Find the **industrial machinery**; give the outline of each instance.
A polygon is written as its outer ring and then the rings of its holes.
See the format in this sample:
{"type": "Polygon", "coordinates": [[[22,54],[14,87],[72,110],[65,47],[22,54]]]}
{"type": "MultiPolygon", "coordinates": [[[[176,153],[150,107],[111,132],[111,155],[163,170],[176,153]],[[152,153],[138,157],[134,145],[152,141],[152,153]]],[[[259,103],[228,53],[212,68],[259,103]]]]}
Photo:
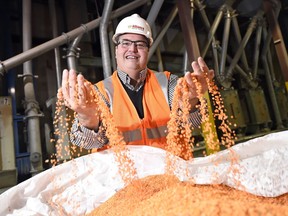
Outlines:
{"type": "Polygon", "coordinates": [[[3,188],[13,186],[17,184],[17,174],[15,162],[15,155],[14,144],[13,129],[12,102],[10,97],[0,97],[0,188],[3,188]]]}
{"type": "MultiPolygon", "coordinates": [[[[23,0],[23,5],[17,1],[1,2],[1,26],[6,29],[1,50],[6,50],[8,54],[0,57],[0,98],[9,98],[11,109],[10,120],[13,119],[13,127],[9,141],[1,139],[0,169],[4,170],[6,161],[3,157],[9,155],[15,159],[18,173],[18,182],[30,177],[49,167],[45,160],[50,159],[55,151],[55,140],[60,137],[54,136],[55,128],[53,123],[56,106],[56,93],[61,84],[61,71],[65,68],[73,68],[80,72],[91,82],[96,82],[110,75],[116,68],[114,56],[114,45],[110,39],[117,22],[124,16],[137,12],[148,21],[152,28],[154,42],[149,52],[150,68],[158,71],[167,70],[181,76],[190,69],[190,61],[201,55],[215,72],[215,82],[219,88],[232,129],[235,130],[239,142],[263,135],[275,131],[286,130],[288,126],[288,60],[285,44],[286,34],[282,34],[281,19],[287,20],[285,1],[271,0],[210,0],[179,0],[171,1],[155,0],[115,1],[111,0],[95,1],[54,0],[44,1],[23,0]],[[22,9],[22,15],[13,12],[22,9]],[[23,64],[23,68],[16,67],[23,64]],[[18,31],[23,27],[23,32],[18,31]],[[11,54],[12,50],[17,51],[11,54]]],[[[198,151],[205,150],[205,137],[200,130],[194,133],[200,144],[198,151]]],[[[70,148],[68,136],[69,129],[61,128],[67,131],[63,148],[70,148]]],[[[221,137],[221,133],[217,130],[218,123],[215,119],[216,133],[221,137]]],[[[14,172],[15,164],[12,163],[10,169],[14,172]]],[[[6,133],[7,127],[4,132],[1,128],[1,136],[6,133]]],[[[67,155],[67,159],[79,155],[67,155]]],[[[0,178],[4,175],[0,171],[0,178]]],[[[213,112],[213,102],[211,108],[213,112]]]]}

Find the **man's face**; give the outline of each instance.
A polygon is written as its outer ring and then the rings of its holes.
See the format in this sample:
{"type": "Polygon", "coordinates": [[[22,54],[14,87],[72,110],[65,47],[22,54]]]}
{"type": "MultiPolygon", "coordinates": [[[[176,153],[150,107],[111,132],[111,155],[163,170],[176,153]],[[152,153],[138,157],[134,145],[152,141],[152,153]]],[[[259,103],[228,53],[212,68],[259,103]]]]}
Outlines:
{"type": "Polygon", "coordinates": [[[122,70],[127,73],[134,72],[138,72],[146,68],[147,67],[148,55],[149,47],[148,49],[148,44],[146,39],[143,35],[135,34],[124,34],[119,37],[119,43],[117,47],[116,45],[115,51],[116,59],[118,68],[122,70]],[[134,41],[134,43],[132,42],[130,41],[134,41]]]}

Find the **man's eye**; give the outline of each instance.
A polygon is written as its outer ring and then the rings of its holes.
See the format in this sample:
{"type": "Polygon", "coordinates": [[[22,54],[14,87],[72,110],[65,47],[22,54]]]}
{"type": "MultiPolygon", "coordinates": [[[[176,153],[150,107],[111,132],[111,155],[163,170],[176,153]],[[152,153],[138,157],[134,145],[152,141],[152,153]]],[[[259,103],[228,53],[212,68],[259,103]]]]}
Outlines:
{"type": "Polygon", "coordinates": [[[137,43],[136,46],[140,48],[145,48],[146,46],[146,44],[141,42],[139,43],[137,43]]]}
{"type": "Polygon", "coordinates": [[[122,46],[130,46],[131,42],[127,41],[123,41],[122,44],[122,46]]]}

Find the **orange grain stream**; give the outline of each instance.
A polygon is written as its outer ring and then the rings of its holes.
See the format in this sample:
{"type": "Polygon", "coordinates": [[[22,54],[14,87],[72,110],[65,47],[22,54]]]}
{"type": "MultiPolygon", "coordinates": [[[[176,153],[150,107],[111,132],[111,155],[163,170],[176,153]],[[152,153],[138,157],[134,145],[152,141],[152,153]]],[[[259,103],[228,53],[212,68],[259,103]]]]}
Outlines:
{"type": "MultiPolygon", "coordinates": [[[[104,130],[105,128],[107,138],[109,139],[109,144],[107,147],[112,149],[119,169],[119,173],[125,184],[129,184],[133,179],[137,178],[137,173],[134,164],[133,160],[130,159],[129,151],[121,133],[116,126],[113,116],[97,91],[96,91],[94,87],[90,89],[90,93],[92,100],[85,103],[93,103],[98,105],[94,113],[99,112],[101,116],[102,126],[104,130]]],[[[74,111],[73,118],[69,115],[63,115],[63,111],[64,103],[63,98],[60,93],[60,97],[58,97],[56,114],[54,124],[56,128],[55,134],[58,138],[56,145],[56,150],[55,160],[54,158],[49,162],[53,162],[55,164],[61,162],[61,159],[68,157],[69,160],[73,159],[71,155],[76,152],[76,147],[73,145],[69,145],[63,152],[63,147],[64,139],[66,131],[70,132],[69,131],[68,124],[64,122],[71,122],[71,119],[73,119],[78,116],[74,111]]],[[[75,86],[75,90],[77,93],[78,88],[75,86]]]]}
{"type": "Polygon", "coordinates": [[[167,135],[167,144],[165,150],[172,154],[166,154],[166,173],[173,174],[174,170],[177,169],[176,164],[176,159],[173,155],[180,157],[186,160],[189,160],[193,158],[193,152],[194,144],[193,146],[194,139],[191,135],[193,129],[190,124],[188,120],[190,107],[188,92],[188,88],[187,84],[183,78],[180,78],[179,82],[175,89],[174,97],[172,103],[172,107],[170,116],[170,120],[167,125],[168,134],[167,135]],[[178,103],[181,98],[182,103],[178,103]]]}

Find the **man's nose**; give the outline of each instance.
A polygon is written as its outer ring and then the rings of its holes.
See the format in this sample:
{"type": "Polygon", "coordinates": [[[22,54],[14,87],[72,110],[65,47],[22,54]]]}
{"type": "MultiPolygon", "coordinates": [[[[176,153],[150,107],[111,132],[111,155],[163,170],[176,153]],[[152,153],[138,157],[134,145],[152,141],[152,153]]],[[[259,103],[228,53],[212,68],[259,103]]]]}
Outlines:
{"type": "Polygon", "coordinates": [[[136,51],[138,51],[137,47],[135,43],[133,43],[129,46],[129,50],[131,50],[135,52],[136,51]]]}

